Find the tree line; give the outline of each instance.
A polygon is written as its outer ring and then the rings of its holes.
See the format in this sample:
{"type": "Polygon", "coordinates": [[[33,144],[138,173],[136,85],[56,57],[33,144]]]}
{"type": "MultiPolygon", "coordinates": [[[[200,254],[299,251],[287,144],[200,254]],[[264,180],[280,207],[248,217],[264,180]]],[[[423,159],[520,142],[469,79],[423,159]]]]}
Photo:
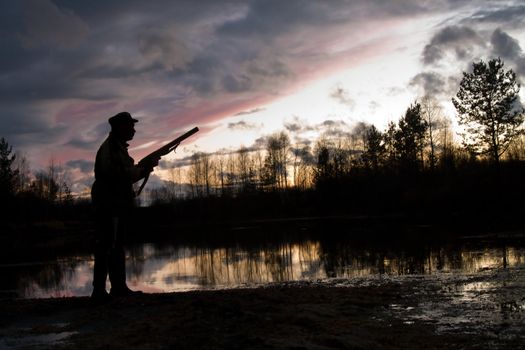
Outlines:
{"type": "Polygon", "coordinates": [[[31,196],[45,201],[56,202],[62,204],[72,202],[73,198],[70,181],[68,174],[61,165],[56,164],[54,160],[50,160],[48,167],[32,173],[27,158],[24,156],[13,152],[12,148],[5,138],[0,138],[0,192],[3,198],[11,198],[15,196],[31,196]]]}
{"type": "MultiPolygon", "coordinates": [[[[461,143],[456,142],[451,120],[445,117],[438,102],[428,95],[413,102],[397,122],[390,122],[384,130],[364,122],[359,123],[349,132],[326,133],[313,142],[303,141],[293,142],[287,132],[283,131],[267,136],[263,147],[242,147],[235,151],[207,153],[199,152],[192,154],[190,165],[186,167],[172,167],[167,170],[169,179],[164,181],[162,186],[150,189],[147,193],[149,202],[156,204],[196,198],[223,198],[270,193],[326,191],[345,192],[344,188],[353,188],[356,192],[382,183],[385,187],[422,180],[421,176],[435,176],[454,173],[475,166],[487,166],[492,169],[499,169],[502,162],[522,161],[525,157],[525,140],[523,132],[524,110],[519,101],[520,87],[512,70],[505,70],[503,61],[499,59],[472,63],[472,72],[464,72],[458,92],[452,101],[457,111],[457,122],[461,129],[461,143]]],[[[30,174],[26,158],[15,156],[6,140],[2,138],[0,142],[0,191],[3,198],[27,197],[57,204],[71,203],[73,199],[67,177],[53,161],[46,170],[30,174]]]]}
{"type": "Polygon", "coordinates": [[[15,153],[5,138],[0,138],[0,205],[2,209],[0,214],[10,220],[28,218],[47,218],[53,209],[58,209],[66,206],[70,207],[75,203],[68,174],[63,167],[50,160],[46,169],[31,171],[29,163],[25,156],[15,153]]]}
{"type": "Polygon", "coordinates": [[[522,161],[525,157],[525,140],[523,132],[524,110],[519,101],[520,86],[513,70],[505,70],[503,61],[498,58],[487,62],[481,61],[473,63],[471,72],[464,72],[457,95],[452,100],[457,112],[461,143],[455,140],[452,121],[444,115],[438,102],[430,96],[425,96],[413,102],[397,122],[390,122],[385,130],[379,130],[376,126],[363,122],[357,124],[351,132],[321,135],[313,145],[306,142],[293,144],[285,130],[268,136],[263,148],[249,149],[245,147],[229,152],[205,153],[201,152],[193,154],[190,165],[186,171],[171,169],[170,174],[177,172],[164,186],[150,191],[151,202],[168,202],[182,197],[199,198],[213,196],[227,196],[270,191],[323,189],[327,185],[340,186],[360,176],[402,177],[408,179],[418,174],[452,172],[462,167],[485,164],[497,169],[502,161],[522,161]]]}

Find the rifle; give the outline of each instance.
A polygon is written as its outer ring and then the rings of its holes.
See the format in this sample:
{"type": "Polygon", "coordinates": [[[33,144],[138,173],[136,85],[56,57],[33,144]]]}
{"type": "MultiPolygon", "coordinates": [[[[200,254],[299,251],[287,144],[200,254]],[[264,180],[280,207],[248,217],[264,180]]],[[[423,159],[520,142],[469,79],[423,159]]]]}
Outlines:
{"type": "MultiPolygon", "coordinates": [[[[146,165],[150,164],[159,159],[163,156],[166,155],[177,148],[182,141],[199,131],[199,127],[195,127],[182,135],[156,150],[146,156],[139,161],[138,164],[139,165],[145,164],[146,165]]],[[[136,195],[138,197],[142,191],[148,180],[150,175],[150,172],[145,177],[136,195]]]]}

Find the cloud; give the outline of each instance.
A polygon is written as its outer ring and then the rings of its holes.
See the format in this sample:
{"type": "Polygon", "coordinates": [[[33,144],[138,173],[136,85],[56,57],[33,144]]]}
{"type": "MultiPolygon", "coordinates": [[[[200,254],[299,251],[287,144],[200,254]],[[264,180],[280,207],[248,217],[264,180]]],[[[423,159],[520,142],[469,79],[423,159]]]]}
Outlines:
{"type": "Polygon", "coordinates": [[[256,149],[265,149],[267,144],[268,138],[268,136],[262,136],[264,137],[260,137],[255,140],[252,147],[256,149]]]}
{"type": "Polygon", "coordinates": [[[77,102],[69,103],[60,109],[57,114],[56,117],[58,121],[66,121],[70,122],[74,120],[81,120],[93,117],[94,116],[110,116],[115,109],[117,103],[113,101],[103,102],[97,102],[90,101],[86,102],[77,102]]]}
{"type": "Polygon", "coordinates": [[[86,173],[92,173],[94,168],[94,163],[95,162],[82,159],[78,159],[74,160],[71,160],[65,163],[66,167],[73,169],[79,169],[81,172],[86,173]]]}
{"type": "Polygon", "coordinates": [[[424,64],[428,65],[437,63],[444,59],[447,53],[452,52],[457,60],[462,60],[469,59],[472,52],[476,47],[481,47],[485,46],[485,41],[476,31],[471,28],[463,26],[447,26],[436,33],[432,38],[429,44],[425,45],[422,55],[422,59],[424,64]]]}
{"type": "Polygon", "coordinates": [[[179,69],[184,68],[191,60],[192,56],[189,48],[182,39],[179,39],[176,35],[177,31],[176,27],[169,30],[165,28],[148,28],[138,34],[138,49],[147,60],[152,64],[158,63],[168,70],[179,69]]]}
{"type": "Polygon", "coordinates": [[[493,33],[491,37],[491,43],[493,47],[493,52],[497,55],[506,58],[514,59],[519,57],[522,55],[522,51],[518,41],[500,29],[498,27],[493,33]]]}
{"type": "Polygon", "coordinates": [[[350,107],[354,107],[355,103],[356,102],[352,99],[351,99],[348,93],[343,87],[339,86],[336,86],[330,94],[330,97],[334,98],[337,101],[342,104],[350,107]]]}
{"type": "Polygon", "coordinates": [[[159,163],[159,169],[162,170],[167,170],[177,168],[181,168],[186,167],[191,165],[193,160],[193,155],[189,155],[191,156],[187,156],[180,159],[172,160],[165,160],[161,159],[159,163]]]}
{"type": "Polygon", "coordinates": [[[491,37],[491,41],[493,53],[496,56],[498,56],[506,60],[516,67],[516,73],[522,76],[525,76],[525,56],[519,43],[517,40],[505,32],[498,28],[493,33],[491,37]]]}
{"type": "Polygon", "coordinates": [[[284,122],[284,128],[295,135],[296,139],[299,133],[315,130],[313,126],[309,124],[308,120],[303,119],[297,116],[294,116],[290,122],[284,122]]]}
{"type": "Polygon", "coordinates": [[[324,136],[336,138],[344,138],[348,137],[349,133],[349,127],[347,123],[342,120],[329,120],[324,121],[316,126],[316,129],[320,131],[324,136]]]}
{"type": "Polygon", "coordinates": [[[235,130],[248,130],[257,129],[261,127],[260,125],[253,123],[249,123],[245,121],[241,120],[242,121],[228,123],[228,129],[235,130]]]}
{"type": "Polygon", "coordinates": [[[492,23],[500,24],[505,25],[509,25],[513,27],[519,27],[525,25],[525,5],[514,5],[510,4],[506,6],[487,6],[482,10],[477,11],[470,17],[467,20],[471,22],[492,23]]]}
{"type": "Polygon", "coordinates": [[[413,77],[410,81],[409,85],[417,88],[421,91],[420,96],[431,96],[435,97],[440,95],[445,92],[445,78],[438,73],[432,72],[422,72],[413,77]]]}
{"type": "Polygon", "coordinates": [[[107,135],[110,128],[107,122],[106,122],[96,124],[93,128],[86,127],[86,129],[75,132],[70,139],[65,144],[79,149],[86,150],[90,151],[98,149],[102,141],[107,135]]]}
{"type": "Polygon", "coordinates": [[[295,122],[290,122],[292,123],[285,123],[284,125],[285,129],[293,133],[300,132],[302,129],[303,131],[304,126],[299,123],[295,122]]]}
{"type": "Polygon", "coordinates": [[[242,111],[235,114],[234,116],[241,116],[245,115],[256,114],[257,113],[265,110],[265,108],[258,107],[256,108],[245,111],[242,111]]]}
{"type": "Polygon", "coordinates": [[[316,162],[315,156],[312,153],[310,147],[310,142],[306,143],[298,143],[303,146],[297,147],[291,147],[291,152],[294,156],[298,158],[298,162],[301,163],[310,165],[314,165],[316,162]]]}
{"type": "Polygon", "coordinates": [[[45,44],[49,44],[61,48],[73,48],[80,44],[88,34],[89,30],[87,24],[78,16],[72,11],[64,8],[60,8],[50,1],[46,0],[24,0],[24,16],[25,32],[19,35],[24,45],[30,48],[45,44]]]}
{"type": "Polygon", "coordinates": [[[76,194],[85,193],[83,194],[89,193],[91,187],[94,181],[94,162],[82,159],[76,159],[74,160],[67,161],[63,167],[64,174],[66,174],[67,179],[68,183],[71,187],[71,191],[76,194]]]}
{"type": "Polygon", "coordinates": [[[333,128],[345,128],[348,126],[345,121],[339,120],[325,120],[319,125],[320,127],[333,128]]]}
{"type": "Polygon", "coordinates": [[[368,105],[368,108],[373,112],[377,110],[377,109],[381,107],[381,104],[376,101],[370,101],[368,105]]]}
{"type": "Polygon", "coordinates": [[[242,74],[235,76],[231,74],[228,74],[222,78],[222,85],[226,91],[234,93],[239,92],[248,91],[252,89],[254,85],[253,80],[249,76],[242,74]]]}

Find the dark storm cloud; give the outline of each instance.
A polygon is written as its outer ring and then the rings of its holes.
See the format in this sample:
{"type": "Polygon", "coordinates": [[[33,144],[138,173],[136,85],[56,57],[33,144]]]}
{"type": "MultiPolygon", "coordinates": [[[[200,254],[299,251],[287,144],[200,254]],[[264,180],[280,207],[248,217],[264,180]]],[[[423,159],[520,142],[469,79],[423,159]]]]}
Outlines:
{"type": "Polygon", "coordinates": [[[306,29],[313,33],[321,33],[322,29],[360,19],[368,10],[378,16],[398,16],[425,11],[417,2],[406,1],[383,2],[379,1],[335,2],[273,1],[158,1],[152,2],[132,1],[77,2],[63,1],[26,0],[19,3],[0,5],[2,19],[0,39],[7,49],[1,49],[0,99],[23,99],[27,102],[56,98],[111,99],[128,97],[119,84],[129,87],[139,82],[156,81],[167,89],[174,86],[185,86],[205,96],[223,91],[233,93],[255,91],[275,91],[273,87],[298,78],[286,57],[300,53],[306,42],[298,41],[292,46],[282,39],[282,35],[300,34],[306,29]]]}
{"type": "Polygon", "coordinates": [[[249,37],[268,42],[276,39],[279,34],[287,33],[292,28],[299,23],[322,24],[327,19],[335,20],[335,17],[326,17],[330,15],[326,10],[329,5],[318,2],[308,2],[292,0],[288,1],[271,0],[269,1],[251,1],[245,16],[238,19],[227,22],[217,29],[219,34],[238,37],[249,37]]]}
{"type": "Polygon", "coordinates": [[[440,95],[447,91],[445,89],[446,86],[445,82],[445,78],[441,75],[437,73],[433,72],[424,72],[416,75],[410,80],[409,85],[414,87],[421,88],[422,92],[421,96],[431,96],[435,97],[440,95]]]}
{"type": "Polygon", "coordinates": [[[1,137],[5,137],[18,151],[20,149],[30,154],[32,150],[40,149],[44,145],[54,145],[59,142],[68,129],[68,125],[54,123],[46,114],[45,110],[37,106],[16,101],[15,102],[1,105],[0,126],[1,137]]]}
{"type": "Polygon", "coordinates": [[[474,22],[494,23],[508,25],[516,27],[519,26],[523,26],[525,23],[525,5],[519,4],[521,5],[509,5],[501,7],[493,7],[489,9],[484,9],[473,14],[467,21],[474,22]]]}
{"type": "Polygon", "coordinates": [[[511,67],[522,79],[525,78],[525,56],[519,42],[509,34],[498,28],[492,34],[490,41],[492,48],[492,52],[495,57],[501,57],[505,62],[507,67],[511,67]]]}
{"type": "Polygon", "coordinates": [[[470,52],[476,47],[485,46],[485,42],[481,36],[476,31],[471,28],[463,26],[448,26],[437,32],[432,38],[429,44],[426,45],[423,51],[422,59],[425,64],[433,64],[438,62],[445,57],[446,53],[450,52],[454,53],[457,59],[462,60],[469,56],[470,52]]]}
{"type": "Polygon", "coordinates": [[[496,29],[493,33],[491,37],[491,42],[493,49],[494,56],[498,56],[504,59],[508,66],[513,66],[516,73],[521,76],[522,79],[525,78],[525,56],[520,45],[518,41],[507,33],[500,29],[496,29]]]}
{"type": "Polygon", "coordinates": [[[518,41],[505,32],[498,28],[493,33],[491,37],[491,42],[495,55],[501,56],[503,58],[507,58],[514,59],[518,58],[522,55],[522,51],[518,41]]]}
{"type": "Polygon", "coordinates": [[[245,2],[247,6],[245,15],[227,22],[218,28],[218,33],[229,36],[255,38],[267,43],[278,39],[280,35],[286,34],[299,28],[308,26],[319,29],[338,24],[352,22],[361,22],[371,19],[394,18],[432,12],[444,7],[448,7],[447,3],[441,4],[426,2],[405,0],[395,1],[367,0],[347,1],[343,0],[325,1],[313,1],[291,0],[286,1],[276,0],[256,0],[245,2]]]}
{"type": "Polygon", "coordinates": [[[492,49],[495,56],[498,56],[506,60],[507,64],[515,67],[515,72],[523,78],[521,79],[525,78],[525,55],[518,41],[508,34],[500,29],[496,29],[492,35],[491,39],[492,49]]]}
{"type": "Polygon", "coordinates": [[[38,0],[23,0],[23,14],[25,30],[19,34],[22,41],[23,45],[30,48],[48,44],[61,48],[71,48],[80,44],[88,34],[88,26],[82,19],[73,12],[67,9],[57,7],[53,2],[38,0]]]}

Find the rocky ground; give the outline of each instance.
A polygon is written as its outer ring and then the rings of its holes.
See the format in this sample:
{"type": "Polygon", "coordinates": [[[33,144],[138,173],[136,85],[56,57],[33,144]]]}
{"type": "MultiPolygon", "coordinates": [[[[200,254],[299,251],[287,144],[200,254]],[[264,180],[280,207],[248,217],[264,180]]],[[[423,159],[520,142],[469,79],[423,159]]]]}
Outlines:
{"type": "Polygon", "coordinates": [[[362,283],[339,280],[322,283],[307,282],[272,285],[267,287],[163,294],[149,294],[112,300],[105,303],[95,303],[87,297],[55,299],[3,300],[0,306],[0,349],[249,349],[485,349],[517,349],[523,347],[524,335],[522,331],[525,308],[523,270],[511,273],[497,271],[478,276],[444,279],[433,279],[413,277],[375,283],[362,283]]]}

